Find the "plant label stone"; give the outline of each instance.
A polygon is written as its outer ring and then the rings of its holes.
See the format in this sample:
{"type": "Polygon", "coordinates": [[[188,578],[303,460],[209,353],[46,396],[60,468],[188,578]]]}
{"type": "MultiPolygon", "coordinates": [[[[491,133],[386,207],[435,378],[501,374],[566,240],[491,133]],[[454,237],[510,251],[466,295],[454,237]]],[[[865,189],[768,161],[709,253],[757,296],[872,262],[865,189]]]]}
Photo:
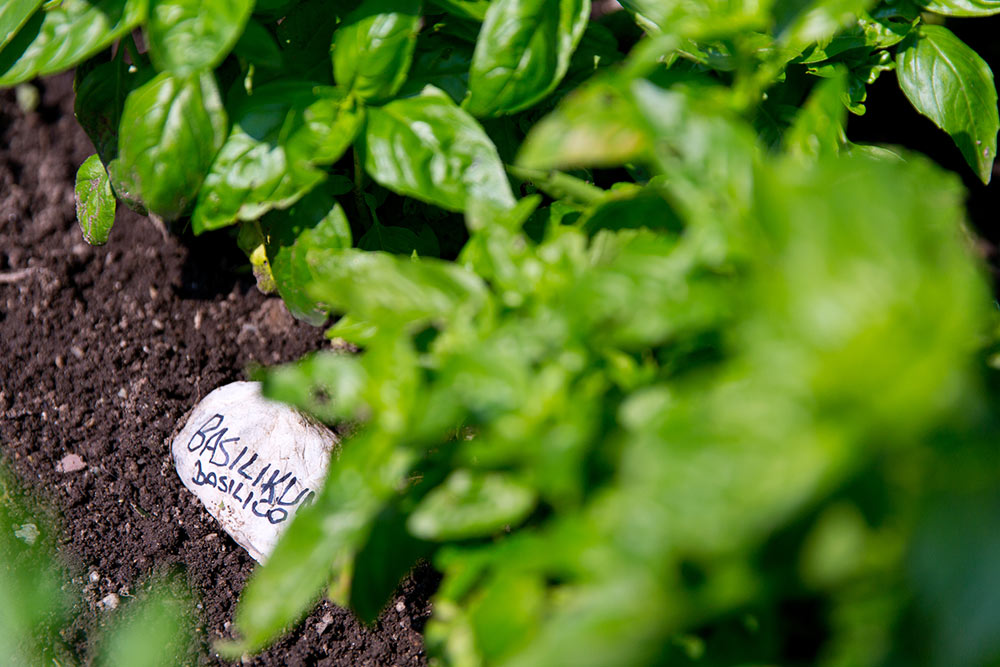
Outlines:
{"type": "Polygon", "coordinates": [[[198,404],[172,443],[172,452],[177,472],[185,486],[196,495],[227,532],[259,562],[266,560],[297,509],[310,503],[321,486],[337,439],[334,433],[291,407],[263,398],[258,382],[236,382],[215,389],[198,404]]]}

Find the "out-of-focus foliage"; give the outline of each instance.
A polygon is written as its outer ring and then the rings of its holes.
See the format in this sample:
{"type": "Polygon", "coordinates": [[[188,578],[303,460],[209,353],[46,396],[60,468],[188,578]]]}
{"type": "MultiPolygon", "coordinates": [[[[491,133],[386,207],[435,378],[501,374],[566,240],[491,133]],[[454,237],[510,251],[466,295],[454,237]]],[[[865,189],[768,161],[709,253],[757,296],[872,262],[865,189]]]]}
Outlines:
{"type": "Polygon", "coordinates": [[[454,665],[657,664],[985,665],[999,661],[997,470],[989,293],[965,232],[959,180],[916,155],[849,141],[846,114],[865,112],[867,86],[893,69],[913,106],[950,134],[980,180],[990,180],[999,124],[993,75],[981,58],[928,15],[992,14],[991,2],[883,0],[621,2],[625,9],[592,21],[588,2],[569,0],[261,1],[246,18],[243,4],[102,2],[101,19],[77,3],[0,16],[19,33],[0,49],[0,84],[12,85],[48,68],[54,25],[77,25],[91,41],[67,39],[58,66],[79,63],[77,114],[107,172],[91,159],[79,187],[107,184],[125,203],[168,219],[190,220],[195,233],[234,226],[262,289],[276,289],[293,313],[360,349],[356,356],[327,351],[261,373],[266,392],[326,420],[355,424],[314,503],[299,513],[273,555],[245,589],[235,624],[241,639],[220,648],[233,656],[260,649],[303,614],[321,590],[371,621],[414,562],[428,557],[444,576],[425,635],[433,661],[454,665]],[[100,53],[137,24],[149,36],[149,58],[127,37],[100,53]],[[197,50],[177,50],[195,34],[206,37],[197,50]]]}
{"type": "Polygon", "coordinates": [[[63,641],[60,631],[68,621],[73,606],[81,603],[72,599],[70,580],[55,555],[55,535],[50,525],[52,516],[39,513],[41,508],[15,484],[7,470],[0,466],[0,653],[7,665],[61,665],[94,664],[112,666],[163,667],[190,662],[193,657],[192,603],[180,577],[172,576],[154,578],[124,606],[115,612],[109,628],[100,635],[91,656],[79,655],[63,641]]]}

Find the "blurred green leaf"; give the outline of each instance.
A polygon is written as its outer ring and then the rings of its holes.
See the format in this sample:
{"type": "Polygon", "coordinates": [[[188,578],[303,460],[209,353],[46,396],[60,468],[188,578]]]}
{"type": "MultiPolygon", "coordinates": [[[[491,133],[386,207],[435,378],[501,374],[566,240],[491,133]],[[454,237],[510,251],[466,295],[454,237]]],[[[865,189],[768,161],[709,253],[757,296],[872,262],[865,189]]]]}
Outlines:
{"type": "Polygon", "coordinates": [[[180,664],[193,658],[190,649],[194,638],[193,604],[179,577],[167,577],[152,582],[123,608],[102,639],[96,664],[112,666],[119,665],[133,665],[137,667],[154,667],[180,664]]]}
{"type": "Polygon", "coordinates": [[[455,470],[442,485],[431,491],[411,514],[407,524],[409,529],[414,535],[423,539],[439,541],[485,536],[521,522],[534,507],[536,495],[530,487],[506,475],[499,473],[477,474],[467,470],[455,470]]]}

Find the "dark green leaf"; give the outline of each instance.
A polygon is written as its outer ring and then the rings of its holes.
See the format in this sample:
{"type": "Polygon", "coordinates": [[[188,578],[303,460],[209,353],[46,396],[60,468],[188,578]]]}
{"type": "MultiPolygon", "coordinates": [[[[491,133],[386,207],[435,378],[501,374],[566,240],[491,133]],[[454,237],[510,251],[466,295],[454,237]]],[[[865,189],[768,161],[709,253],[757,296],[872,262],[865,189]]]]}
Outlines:
{"type": "Polygon", "coordinates": [[[420,559],[428,557],[434,548],[431,544],[414,538],[406,530],[406,516],[398,508],[389,507],[374,519],[368,540],[357,556],[350,585],[350,606],[364,623],[373,623],[402,580],[420,559]]]}
{"type": "Polygon", "coordinates": [[[260,87],[233,109],[234,121],[230,135],[216,157],[199,195],[192,217],[192,227],[196,233],[229,225],[238,220],[254,220],[269,210],[288,207],[324,179],[326,175],[316,166],[329,164],[338,159],[353,139],[362,122],[361,109],[345,97],[341,89],[298,82],[274,82],[260,87]]]}
{"type": "Polygon", "coordinates": [[[284,63],[281,51],[271,33],[257,21],[251,18],[247,23],[243,32],[233,49],[234,53],[255,65],[275,69],[280,69],[284,63]]]}
{"type": "Polygon", "coordinates": [[[431,4],[440,9],[453,15],[482,22],[485,17],[489,6],[489,0],[431,0],[431,4]]]}
{"type": "Polygon", "coordinates": [[[501,209],[514,206],[514,198],[503,167],[494,145],[476,121],[439,90],[428,87],[421,96],[396,100],[380,108],[371,108],[361,146],[365,169],[374,180],[392,190],[453,211],[463,211],[471,197],[495,202],[501,209]]]}
{"type": "Polygon", "coordinates": [[[997,134],[1000,129],[997,106],[998,97],[992,72],[984,60],[946,28],[932,25],[922,25],[914,37],[907,41],[897,54],[897,71],[900,87],[915,108],[951,136],[969,164],[984,183],[989,183],[997,148],[997,134]]]}
{"type": "Polygon", "coordinates": [[[327,0],[306,0],[293,7],[277,26],[276,30],[278,43],[283,53],[283,58],[288,71],[293,72],[298,79],[332,83],[331,57],[329,52],[334,32],[342,13],[327,0]]]}
{"type": "Polygon", "coordinates": [[[437,257],[440,253],[440,248],[432,229],[427,224],[423,225],[420,235],[405,227],[383,225],[376,220],[372,226],[358,242],[358,248],[365,250],[379,250],[395,254],[409,255],[415,251],[420,257],[437,257]]]}
{"type": "Polygon", "coordinates": [[[153,64],[160,70],[182,75],[198,69],[209,69],[217,66],[233,47],[242,32],[253,6],[252,0],[151,0],[146,34],[149,41],[149,51],[153,64]]]}
{"type": "Polygon", "coordinates": [[[116,203],[107,172],[98,155],[90,156],[79,168],[76,175],[75,193],[77,218],[85,239],[90,245],[102,245],[107,242],[115,216],[116,203]]]}
{"type": "Polygon", "coordinates": [[[271,211],[260,220],[267,239],[266,244],[267,255],[278,291],[293,315],[314,325],[320,325],[327,319],[328,313],[314,300],[307,295],[306,287],[313,279],[306,257],[310,249],[342,249],[351,247],[352,240],[350,227],[343,210],[330,193],[327,187],[318,187],[287,209],[271,211]]]}
{"type": "Polygon", "coordinates": [[[425,86],[430,85],[440,89],[447,93],[459,105],[468,91],[468,78],[472,55],[472,48],[469,44],[442,33],[432,33],[422,36],[418,41],[413,63],[406,81],[400,91],[400,96],[418,94],[425,86]]]}
{"type": "Polygon", "coordinates": [[[121,121],[119,139],[119,157],[109,165],[109,171],[119,190],[119,196],[138,199],[150,212],[170,221],[184,214],[193,202],[217,152],[225,139],[227,120],[213,75],[209,73],[178,77],[163,73],[130,93],[126,99],[121,121]]]}
{"type": "Polygon", "coordinates": [[[347,15],[335,33],[333,47],[333,60],[334,74],[336,82],[367,101],[379,101],[393,96],[403,84],[412,61],[420,17],[420,2],[412,0],[364,0],[359,7],[347,15]]]}
{"type": "Polygon", "coordinates": [[[490,535],[509,525],[515,525],[524,520],[534,507],[537,493],[531,487],[501,473],[480,473],[467,470],[457,470],[441,485],[430,492],[411,514],[407,526],[412,534],[423,539],[437,541],[463,539],[490,535]]]}
{"type": "Polygon", "coordinates": [[[38,76],[60,72],[90,57],[121,37],[145,19],[148,0],[62,0],[58,5],[46,11],[36,12],[23,26],[14,38],[0,52],[0,87],[10,86],[38,76]]]}
{"type": "Polygon", "coordinates": [[[142,67],[130,72],[130,68],[120,55],[112,61],[99,64],[89,71],[78,67],[75,88],[74,110],[77,120],[93,143],[103,163],[108,164],[118,155],[118,136],[121,117],[126,97],[134,89],[148,82],[154,73],[150,67],[142,67]]]}
{"type": "Polygon", "coordinates": [[[43,4],[44,0],[13,0],[0,6],[0,51],[10,42],[21,28],[25,25],[39,7],[43,4]]]}
{"type": "Polygon", "coordinates": [[[491,116],[514,112],[530,107],[552,91],[567,72],[572,54],[584,32],[590,13],[590,0],[494,0],[489,7],[475,49],[469,79],[470,96],[464,106],[474,116],[491,116]]]}

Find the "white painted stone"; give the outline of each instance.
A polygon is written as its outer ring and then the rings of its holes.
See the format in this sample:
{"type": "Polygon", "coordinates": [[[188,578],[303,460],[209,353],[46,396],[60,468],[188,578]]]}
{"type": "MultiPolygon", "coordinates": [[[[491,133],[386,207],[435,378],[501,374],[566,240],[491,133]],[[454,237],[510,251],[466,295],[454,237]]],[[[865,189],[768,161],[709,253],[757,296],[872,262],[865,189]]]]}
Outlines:
{"type": "Polygon", "coordinates": [[[263,398],[257,382],[236,382],[213,390],[195,408],[171,445],[176,469],[184,485],[195,494],[226,531],[259,562],[266,560],[297,509],[310,502],[321,486],[337,439],[334,433],[291,407],[263,398]]]}

